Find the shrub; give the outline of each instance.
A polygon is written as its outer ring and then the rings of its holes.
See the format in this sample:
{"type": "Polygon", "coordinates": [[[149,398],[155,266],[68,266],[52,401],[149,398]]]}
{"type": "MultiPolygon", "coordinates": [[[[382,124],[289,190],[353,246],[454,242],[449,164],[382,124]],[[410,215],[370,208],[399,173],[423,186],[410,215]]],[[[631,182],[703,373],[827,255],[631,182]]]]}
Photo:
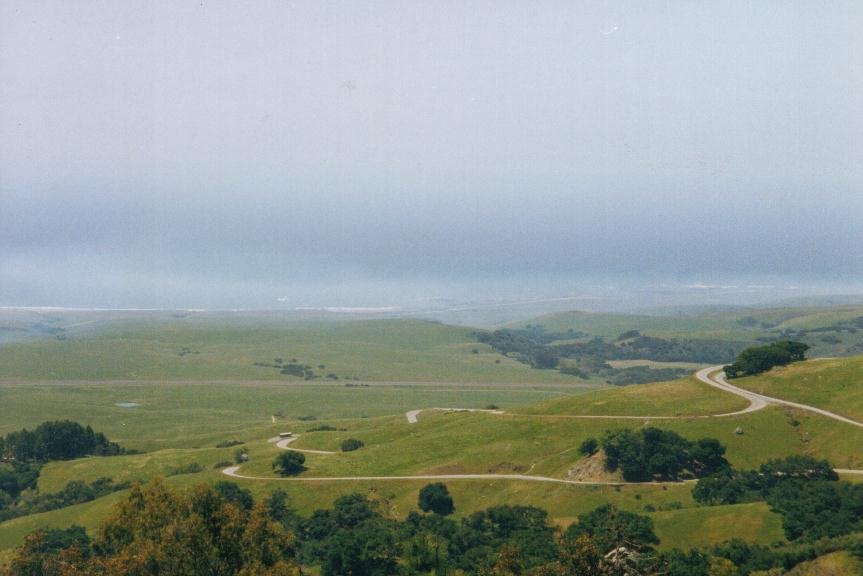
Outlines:
{"type": "Polygon", "coordinates": [[[185,464],[179,466],[168,469],[166,473],[167,476],[174,476],[178,475],[198,473],[204,470],[203,466],[196,462],[193,462],[185,464]]]}
{"type": "Polygon", "coordinates": [[[304,470],[305,456],[301,453],[293,451],[287,451],[278,455],[272,464],[272,468],[278,473],[283,476],[289,476],[298,474],[304,470]]]}
{"type": "Polygon", "coordinates": [[[742,351],[733,364],[725,367],[724,371],[729,378],[759,374],[767,371],[776,366],[781,366],[804,359],[805,353],[809,348],[808,344],[785,340],[762,346],[748,348],[742,351]]]}
{"type": "Polygon", "coordinates": [[[234,440],[227,440],[218,443],[214,446],[217,448],[227,448],[244,444],[244,441],[234,440]]]}
{"type": "Polygon", "coordinates": [[[592,456],[598,451],[599,447],[599,441],[595,438],[588,438],[582,442],[579,448],[580,453],[586,456],[592,456]]]}
{"type": "Polygon", "coordinates": [[[443,516],[450,514],[454,511],[454,505],[451,497],[445,484],[441,483],[432,483],[425,486],[420,490],[418,498],[418,505],[420,509],[426,512],[431,512],[443,516]]]}
{"type": "Polygon", "coordinates": [[[364,444],[361,440],[353,438],[349,438],[341,442],[341,450],[344,452],[354,451],[364,446],[364,444]]]}
{"type": "Polygon", "coordinates": [[[342,428],[337,428],[331,425],[325,424],[318,425],[307,429],[306,432],[327,431],[346,431],[342,428]]]}
{"type": "Polygon", "coordinates": [[[582,534],[586,534],[593,538],[601,550],[610,550],[619,546],[624,545],[638,549],[649,549],[651,545],[660,543],[653,529],[653,521],[648,517],[617,509],[614,505],[606,504],[586,514],[579,515],[577,523],[571,525],[565,532],[567,538],[573,540],[582,534]]]}

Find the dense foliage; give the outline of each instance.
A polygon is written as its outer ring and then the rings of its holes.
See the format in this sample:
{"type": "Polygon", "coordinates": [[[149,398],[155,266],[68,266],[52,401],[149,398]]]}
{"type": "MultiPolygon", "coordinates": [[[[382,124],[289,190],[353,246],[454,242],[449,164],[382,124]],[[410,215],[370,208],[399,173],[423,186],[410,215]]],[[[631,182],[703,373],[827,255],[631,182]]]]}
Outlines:
{"type": "Polygon", "coordinates": [[[350,438],[343,440],[340,444],[341,451],[346,452],[358,450],[364,446],[363,441],[355,438],[350,438]]]}
{"type": "Polygon", "coordinates": [[[45,462],[55,460],[66,460],[88,455],[115,455],[122,452],[121,448],[115,443],[108,441],[104,434],[95,432],[90,426],[84,427],[76,422],[65,420],[42,423],[32,431],[25,429],[9,433],[0,439],[0,456],[5,460],[14,460],[18,462],[45,462]]]}
{"type": "Polygon", "coordinates": [[[642,551],[650,549],[654,545],[658,544],[659,540],[654,531],[652,521],[649,517],[625,511],[620,510],[609,503],[586,514],[579,515],[578,521],[569,527],[565,533],[568,538],[574,539],[583,534],[589,535],[601,550],[610,550],[617,546],[624,545],[628,548],[642,551]]]}
{"type": "Polygon", "coordinates": [[[265,499],[256,502],[249,491],[229,482],[198,486],[186,493],[176,493],[157,479],[144,486],[134,485],[126,499],[116,505],[93,539],[81,527],[43,530],[30,535],[15,553],[8,571],[0,574],[22,576],[158,576],[169,575],[276,576],[299,575],[301,565],[323,576],[416,576],[424,574],[473,574],[481,576],[614,576],[633,573],[645,576],[686,576],[747,575],[756,570],[778,570],[780,574],[797,563],[834,550],[860,551],[863,538],[839,537],[772,549],[733,540],[710,549],[655,551],[658,541],[650,518],[606,505],[582,515],[563,533],[548,520],[546,511],[530,506],[496,506],[457,520],[435,514],[409,513],[404,521],[390,517],[391,503],[372,492],[374,500],[356,493],[338,498],[330,509],[318,510],[305,519],[290,509],[286,494],[278,489],[265,499]]]}
{"type": "Polygon", "coordinates": [[[731,361],[751,343],[704,339],[666,339],[643,335],[635,330],[626,331],[611,343],[600,337],[589,338],[586,334],[572,331],[560,333],[545,332],[538,326],[522,330],[505,329],[488,332],[477,332],[475,336],[479,341],[489,345],[498,352],[540,369],[558,369],[562,372],[585,378],[600,377],[612,384],[621,385],[668,380],[685,376],[689,371],[678,368],[652,368],[645,366],[614,368],[607,362],[613,360],[648,360],[664,362],[718,363],[731,361]]]}
{"type": "Polygon", "coordinates": [[[420,491],[418,497],[418,505],[420,509],[426,512],[432,512],[439,515],[446,515],[451,514],[454,510],[454,504],[452,499],[445,484],[439,482],[426,485],[420,491]]]}
{"type": "Polygon", "coordinates": [[[43,464],[53,460],[64,460],[89,455],[114,455],[124,452],[117,444],[108,441],[104,434],[95,432],[89,426],[85,427],[70,421],[54,421],[41,424],[31,431],[26,429],[11,432],[0,438],[0,521],[29,514],[51,510],[91,500],[118,488],[108,479],[100,479],[89,485],[76,481],[70,482],[62,491],[52,494],[38,494],[37,481],[43,464]]]}
{"type": "Polygon", "coordinates": [[[698,502],[710,505],[728,504],[764,500],[770,504],[772,509],[782,515],[785,534],[789,540],[803,539],[810,540],[827,537],[833,537],[863,530],[863,485],[841,482],[829,462],[805,456],[792,456],[787,458],[767,462],[757,470],[741,471],[726,469],[717,474],[700,479],[693,490],[693,498],[698,502]]]}
{"type": "Polygon", "coordinates": [[[699,477],[713,474],[728,467],[728,463],[724,457],[725,447],[717,440],[710,438],[704,438],[694,442],[684,438],[674,432],[651,427],[646,427],[639,430],[620,429],[608,431],[601,441],[606,457],[605,467],[610,471],[621,470],[624,480],[631,481],[676,480],[687,477],[699,477]]]}
{"type": "Polygon", "coordinates": [[[759,374],[767,371],[776,366],[783,366],[796,361],[805,360],[805,353],[810,347],[805,343],[790,341],[779,341],[767,345],[747,348],[740,353],[734,363],[725,367],[724,371],[729,378],[759,374]]]}
{"type": "Polygon", "coordinates": [[[299,568],[292,560],[295,544],[294,537],[268,515],[266,504],[260,503],[248,510],[203,484],[187,495],[171,492],[161,480],[153,480],[145,486],[134,485],[126,499],[116,506],[92,542],[79,528],[68,531],[43,531],[30,535],[12,562],[12,573],[21,576],[64,576],[68,574],[117,576],[171,574],[198,575],[287,576],[299,575],[299,568]]]}
{"type": "Polygon", "coordinates": [[[287,451],[278,455],[275,459],[272,465],[273,470],[283,476],[295,475],[301,473],[305,468],[305,456],[301,453],[294,451],[287,451]]]}
{"type": "MultiPolygon", "coordinates": [[[[58,492],[44,494],[34,493],[25,498],[7,499],[0,492],[0,522],[16,517],[53,510],[90,501],[105,495],[129,487],[126,483],[115,483],[109,478],[100,478],[88,484],[82,481],[76,480],[68,482],[64,488],[58,492]]],[[[35,483],[29,488],[35,488],[35,483]]]]}

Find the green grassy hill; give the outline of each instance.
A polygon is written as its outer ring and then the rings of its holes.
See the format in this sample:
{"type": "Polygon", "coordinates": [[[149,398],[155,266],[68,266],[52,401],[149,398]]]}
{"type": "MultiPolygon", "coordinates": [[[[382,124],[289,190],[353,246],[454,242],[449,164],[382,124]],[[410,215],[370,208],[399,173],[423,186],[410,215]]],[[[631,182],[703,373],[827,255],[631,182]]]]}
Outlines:
{"type": "Polygon", "coordinates": [[[748,406],[748,401],[705,385],[693,377],[669,382],[633,385],[590,392],[577,396],[567,396],[518,408],[517,412],[529,414],[653,416],[676,416],[722,414],[740,410],[748,406]]]}
{"type": "MultiPolygon", "coordinates": [[[[234,448],[215,448],[223,440],[242,440],[251,458],[242,473],[271,478],[271,462],[279,450],[266,440],[286,429],[302,434],[296,447],[337,451],[332,455],[308,454],[304,476],[332,477],[478,473],[528,474],[564,478],[581,459],[579,444],[612,428],[663,427],[691,439],[715,437],[728,447],[727,459],[737,468],[754,468],[768,459],[802,453],[828,459],[839,468],[863,468],[863,430],[812,414],[774,406],[755,413],[728,417],[708,417],[741,409],[747,403],[692,379],[598,390],[579,388],[577,380],[500,358],[470,340],[470,330],[417,321],[356,321],[308,325],[275,323],[247,327],[209,320],[190,322],[116,323],[73,338],[0,347],[0,374],[13,380],[92,378],[97,382],[0,383],[0,433],[56,418],[70,418],[92,426],[127,447],[147,452],[108,458],[86,458],[46,465],[38,483],[43,493],[58,491],[71,479],[91,481],[107,475],[116,481],[145,480],[158,473],[180,487],[225,479],[215,465],[232,460],[234,448]],[[460,384],[374,384],[356,387],[325,380],[303,381],[253,363],[281,356],[339,372],[359,372],[364,379],[456,381],[460,384]],[[423,411],[417,424],[407,423],[405,410],[436,407],[485,407],[491,403],[507,410],[504,414],[423,411]],[[340,442],[349,437],[360,438],[366,446],[352,453],[338,453],[340,442]],[[608,416],[672,416],[668,419],[614,418],[608,416]],[[183,346],[201,354],[178,355],[183,346]],[[325,423],[337,430],[312,431],[325,423]],[[242,381],[259,372],[255,382],[242,381]]],[[[778,516],[762,504],[704,507],[694,504],[689,484],[602,486],[485,479],[448,481],[459,516],[500,503],[531,504],[547,509],[561,526],[601,503],[612,502],[624,509],[651,514],[664,547],[706,545],[736,536],[766,544],[783,539],[778,516]]],[[[806,362],[740,382],[783,397],[855,410],[862,357],[806,362]]],[[[259,496],[283,486],[301,514],[329,505],[337,496],[357,490],[386,499],[394,514],[403,516],[415,508],[417,493],[426,480],[349,480],[320,483],[236,480],[259,496]]],[[[16,545],[34,527],[79,524],[94,529],[118,493],[93,502],[0,523],[0,549],[16,545]]]]}
{"type": "Polygon", "coordinates": [[[767,395],[822,408],[859,421],[863,421],[863,356],[849,358],[809,361],[776,368],[765,374],[733,380],[735,385],[767,395]]]}
{"type": "Polygon", "coordinates": [[[540,371],[494,353],[486,346],[474,341],[472,329],[416,320],[365,320],[334,322],[311,322],[257,319],[253,318],[190,317],[169,319],[117,321],[66,339],[9,344],[0,347],[0,380],[203,380],[220,381],[251,380],[296,381],[297,377],[281,375],[277,368],[254,364],[271,363],[276,359],[311,366],[320,380],[331,374],[342,380],[420,382],[513,382],[578,383],[577,378],[550,371],[540,371]]]}

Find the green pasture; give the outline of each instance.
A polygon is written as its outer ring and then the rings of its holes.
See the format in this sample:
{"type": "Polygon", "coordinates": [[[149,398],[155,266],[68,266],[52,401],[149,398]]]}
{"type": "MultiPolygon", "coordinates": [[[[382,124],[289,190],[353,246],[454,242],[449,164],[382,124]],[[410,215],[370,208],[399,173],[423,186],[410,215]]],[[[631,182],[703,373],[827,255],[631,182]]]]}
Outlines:
{"type": "Polygon", "coordinates": [[[516,412],[528,414],[586,415],[613,415],[676,416],[722,414],[740,410],[748,406],[748,401],[706,385],[693,377],[672,381],[647,385],[641,384],[588,392],[578,396],[566,396],[516,408],[516,412]]]}
{"type": "Polygon", "coordinates": [[[157,381],[172,380],[243,381],[298,381],[299,377],[282,375],[277,368],[254,365],[258,363],[272,363],[276,358],[311,366],[321,379],[332,373],[342,381],[406,382],[579,383],[579,379],[548,370],[538,370],[495,353],[487,346],[474,341],[472,329],[418,320],[377,320],[338,322],[271,322],[249,325],[238,320],[217,319],[182,319],[115,323],[67,339],[8,344],[0,347],[0,380],[35,380],[70,381],[117,380],[157,381]]]}
{"type": "Polygon", "coordinates": [[[767,395],[814,406],[863,422],[863,356],[849,358],[806,361],[774,369],[768,373],[734,380],[735,385],[767,395]]]}

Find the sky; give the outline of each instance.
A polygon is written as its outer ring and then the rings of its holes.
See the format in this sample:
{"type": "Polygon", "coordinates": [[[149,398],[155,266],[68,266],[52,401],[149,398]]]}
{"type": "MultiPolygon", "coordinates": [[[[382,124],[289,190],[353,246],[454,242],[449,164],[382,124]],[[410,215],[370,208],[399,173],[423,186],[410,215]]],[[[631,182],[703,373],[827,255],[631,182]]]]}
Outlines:
{"type": "Polygon", "coordinates": [[[21,1],[0,2],[0,306],[223,307],[382,305],[437,298],[544,297],[602,291],[604,286],[768,286],[835,291],[863,291],[863,4],[857,2],[403,2],[21,1]]]}

